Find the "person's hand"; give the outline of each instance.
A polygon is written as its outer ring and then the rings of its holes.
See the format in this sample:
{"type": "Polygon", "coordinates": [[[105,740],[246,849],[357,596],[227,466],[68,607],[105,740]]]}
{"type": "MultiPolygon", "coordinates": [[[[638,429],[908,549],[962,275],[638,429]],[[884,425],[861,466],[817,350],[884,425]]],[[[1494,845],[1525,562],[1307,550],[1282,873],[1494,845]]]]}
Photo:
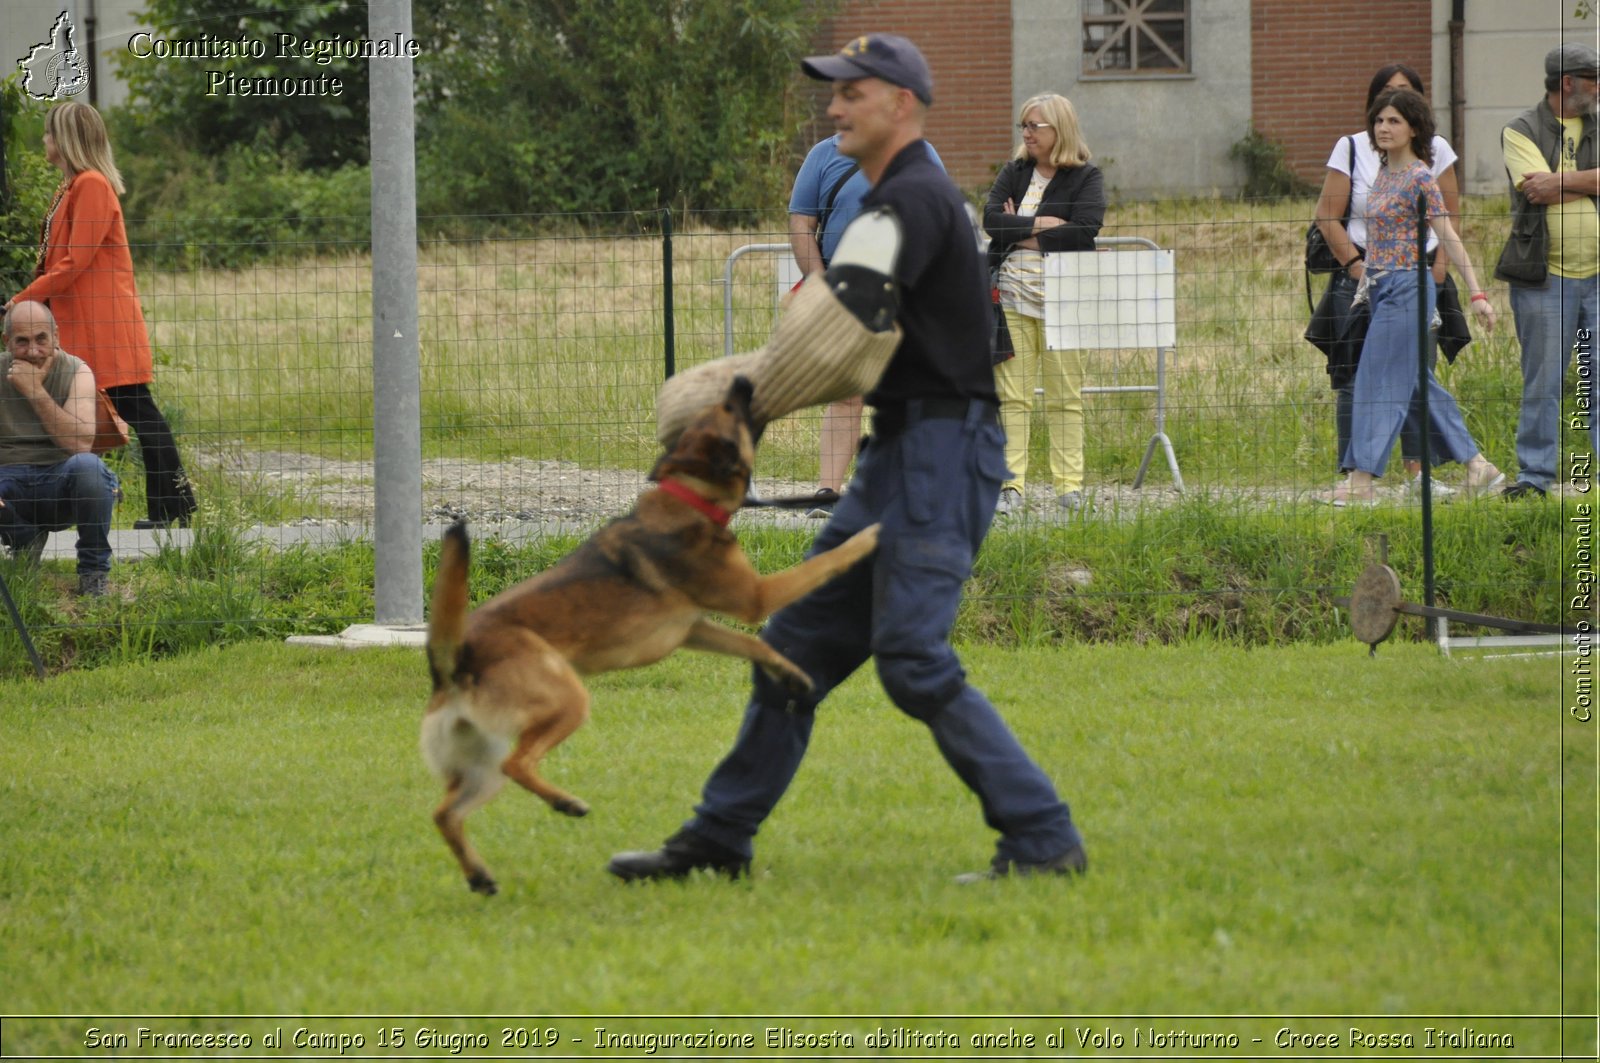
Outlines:
{"type": "Polygon", "coordinates": [[[1544,171],[1531,171],[1523,175],[1521,190],[1530,203],[1544,205],[1559,203],[1564,195],[1561,174],[1544,171]]]}
{"type": "Polygon", "coordinates": [[[1496,317],[1492,306],[1483,292],[1473,293],[1470,304],[1472,313],[1486,331],[1492,332],[1495,324],[1496,317]]]}
{"type": "Polygon", "coordinates": [[[8,371],[7,380],[22,396],[30,398],[43,390],[44,371],[42,367],[15,357],[8,371]]]}
{"type": "Polygon", "coordinates": [[[1014,215],[1015,213],[1014,201],[1009,197],[1005,202],[1003,210],[1003,213],[1010,215],[1014,215]]]}
{"type": "Polygon", "coordinates": [[[1035,217],[1033,230],[1035,234],[1044,230],[1060,226],[1066,224],[1066,220],[1057,217],[1040,215],[1035,217]]]}
{"type": "Polygon", "coordinates": [[[1345,271],[1349,277],[1359,283],[1365,272],[1365,261],[1362,257],[1357,257],[1347,266],[1345,271]]]}

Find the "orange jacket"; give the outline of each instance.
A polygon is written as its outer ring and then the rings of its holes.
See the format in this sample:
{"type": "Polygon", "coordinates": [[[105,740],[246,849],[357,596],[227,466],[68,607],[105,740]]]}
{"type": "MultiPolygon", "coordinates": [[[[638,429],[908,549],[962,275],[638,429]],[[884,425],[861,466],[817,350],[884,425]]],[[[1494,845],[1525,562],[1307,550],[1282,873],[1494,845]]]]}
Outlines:
{"type": "Polygon", "coordinates": [[[74,175],[52,221],[42,274],[15,296],[16,301],[29,300],[47,303],[59,326],[59,347],[87,362],[100,388],[152,382],[152,351],[136,287],[121,206],[107,178],[95,170],[87,170],[74,175]]]}

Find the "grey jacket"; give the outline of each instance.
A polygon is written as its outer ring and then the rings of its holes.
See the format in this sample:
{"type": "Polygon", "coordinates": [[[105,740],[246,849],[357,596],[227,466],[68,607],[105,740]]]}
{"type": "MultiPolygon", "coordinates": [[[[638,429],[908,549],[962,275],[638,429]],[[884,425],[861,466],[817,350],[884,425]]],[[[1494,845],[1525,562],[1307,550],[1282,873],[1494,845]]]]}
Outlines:
{"type": "MultiPolygon", "coordinates": [[[[1530,203],[1517,186],[1518,175],[1507,173],[1510,186],[1512,223],[1511,232],[1495,270],[1495,277],[1517,286],[1535,286],[1545,283],[1548,270],[1548,232],[1545,206],[1530,203]]],[[[1553,171],[1558,170],[1564,130],[1560,119],[1555,116],[1546,96],[1534,107],[1522,113],[1504,128],[1518,132],[1534,143],[1553,171]]],[[[1583,117],[1583,131],[1576,149],[1576,166],[1579,171],[1597,168],[1596,117],[1592,113],[1583,117]]],[[[1591,195],[1591,201],[1600,211],[1600,199],[1591,195]]]]}

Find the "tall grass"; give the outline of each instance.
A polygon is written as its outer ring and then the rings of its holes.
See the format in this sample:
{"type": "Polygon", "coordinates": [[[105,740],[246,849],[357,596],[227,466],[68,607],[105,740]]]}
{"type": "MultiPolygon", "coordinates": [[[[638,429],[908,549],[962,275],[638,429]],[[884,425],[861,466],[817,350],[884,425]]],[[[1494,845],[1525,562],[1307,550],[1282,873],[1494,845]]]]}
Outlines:
{"type": "MultiPolygon", "coordinates": [[[[1363,568],[1377,558],[1383,540],[1409,600],[1423,599],[1423,563],[1418,512],[1394,507],[1353,513],[1241,497],[1196,495],[1171,506],[1086,521],[1004,524],[988,535],[957,619],[956,639],[967,644],[1049,648],[1088,642],[1278,646],[1296,643],[1343,643],[1350,639],[1349,618],[1331,599],[1349,594],[1363,568]]],[[[313,547],[269,548],[241,521],[242,506],[206,498],[195,523],[193,541],[181,549],[169,539],[151,559],[114,568],[110,600],[73,599],[71,564],[50,561],[38,572],[1,558],[0,565],[50,671],[131,662],[251,639],[332,633],[372,618],[374,559],[371,541],[336,541],[313,547]]],[[[1438,605],[1547,623],[1572,619],[1560,587],[1565,560],[1562,517],[1582,503],[1570,500],[1561,506],[1521,507],[1489,503],[1451,507],[1436,537],[1438,605]]],[[[576,534],[552,534],[519,544],[484,533],[474,543],[471,588],[479,601],[554,563],[579,543],[576,534]]],[[[741,545],[758,569],[769,573],[799,562],[811,542],[812,530],[735,520],[741,545]]],[[[11,624],[0,622],[0,677],[27,675],[31,665],[11,624]]],[[[1396,644],[1426,638],[1422,621],[1406,620],[1393,636],[1396,644]]],[[[430,541],[424,549],[424,581],[431,582],[438,546],[430,541]]]]}
{"type": "MultiPolygon", "coordinates": [[[[586,236],[529,219],[526,236],[423,246],[419,266],[425,451],[433,455],[563,457],[588,465],[641,468],[653,458],[652,401],[665,369],[662,236],[646,218],[633,236],[586,236]]],[[[1143,236],[1175,251],[1178,270],[1178,340],[1169,373],[1169,427],[1188,480],[1200,484],[1310,484],[1328,479],[1333,468],[1331,399],[1320,355],[1301,338],[1307,316],[1299,238],[1312,201],[1245,202],[1216,199],[1114,205],[1105,236],[1143,236]]],[[[164,395],[190,412],[190,433],[204,441],[355,456],[370,450],[370,263],[352,252],[235,271],[146,271],[141,280],[163,365],[158,378],[164,395]]],[[[786,242],[780,218],[767,229],[723,232],[690,219],[673,235],[675,362],[680,369],[723,353],[723,274],[733,250],[749,244],[786,242]]],[[[1480,336],[1441,378],[1455,392],[1487,454],[1508,464],[1521,380],[1503,291],[1490,289],[1505,325],[1492,336],[1480,336]]],[[[1152,430],[1149,395],[1092,397],[1088,428],[1090,478],[1104,483],[1130,479],[1152,430]]],[[[776,299],[770,257],[756,253],[734,268],[735,348],[752,350],[768,335],[776,299]]],[[[763,464],[770,475],[800,479],[815,475],[817,416],[801,416],[779,423],[764,442],[763,464]]],[[[1503,197],[1468,198],[1462,225],[1482,278],[1488,278],[1505,226],[1503,197]]],[[[1090,383],[1150,383],[1154,351],[1089,351],[1090,383]]]]}

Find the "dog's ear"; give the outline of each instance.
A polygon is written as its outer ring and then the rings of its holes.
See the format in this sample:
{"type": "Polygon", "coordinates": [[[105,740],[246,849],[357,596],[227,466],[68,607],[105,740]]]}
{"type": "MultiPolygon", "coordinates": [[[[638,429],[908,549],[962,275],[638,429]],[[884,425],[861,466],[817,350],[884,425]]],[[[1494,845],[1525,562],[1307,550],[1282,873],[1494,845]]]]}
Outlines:
{"type": "Polygon", "coordinates": [[[725,403],[731,403],[748,421],[750,414],[750,404],[753,397],[754,385],[747,376],[740,374],[733,378],[724,399],[725,403]]]}

